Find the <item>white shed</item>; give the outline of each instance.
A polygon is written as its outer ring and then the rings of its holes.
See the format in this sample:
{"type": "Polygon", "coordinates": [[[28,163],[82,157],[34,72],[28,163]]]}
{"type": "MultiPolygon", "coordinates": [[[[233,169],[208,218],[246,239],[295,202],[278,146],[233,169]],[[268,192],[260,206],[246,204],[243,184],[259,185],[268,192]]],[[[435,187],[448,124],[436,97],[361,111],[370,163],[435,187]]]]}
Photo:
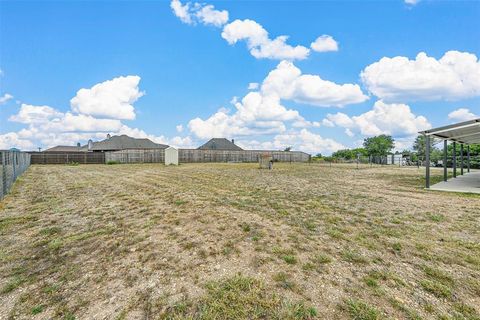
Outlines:
{"type": "Polygon", "coordinates": [[[170,146],[171,147],[166,148],[165,151],[165,165],[178,165],[178,149],[175,148],[170,146]]]}

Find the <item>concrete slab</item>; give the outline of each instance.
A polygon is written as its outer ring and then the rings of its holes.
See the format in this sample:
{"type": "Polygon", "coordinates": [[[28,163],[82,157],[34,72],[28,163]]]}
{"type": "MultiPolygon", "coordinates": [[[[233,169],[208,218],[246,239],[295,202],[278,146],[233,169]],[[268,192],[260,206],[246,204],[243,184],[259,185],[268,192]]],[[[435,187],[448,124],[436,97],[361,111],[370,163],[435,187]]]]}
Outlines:
{"type": "Polygon", "coordinates": [[[429,190],[443,191],[454,192],[475,193],[480,194],[480,171],[471,171],[470,173],[466,173],[461,176],[457,176],[457,178],[452,178],[446,182],[443,181],[431,186],[429,190]]]}

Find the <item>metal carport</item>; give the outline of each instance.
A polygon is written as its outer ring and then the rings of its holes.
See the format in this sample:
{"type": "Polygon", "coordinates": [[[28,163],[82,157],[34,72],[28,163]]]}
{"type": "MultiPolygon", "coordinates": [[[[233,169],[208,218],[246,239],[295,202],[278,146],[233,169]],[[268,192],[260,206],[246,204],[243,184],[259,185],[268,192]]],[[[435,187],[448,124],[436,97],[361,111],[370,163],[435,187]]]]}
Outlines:
{"type": "MultiPolygon", "coordinates": [[[[451,141],[453,144],[453,157],[452,161],[453,171],[453,177],[457,178],[457,155],[456,157],[457,144],[460,144],[460,175],[464,175],[464,158],[466,155],[467,172],[470,173],[470,145],[475,144],[480,144],[480,118],[445,126],[418,132],[426,137],[425,146],[426,144],[426,188],[430,188],[430,139],[434,137],[444,141],[443,159],[444,177],[444,182],[447,182],[447,141],[451,141]]],[[[470,176],[475,179],[477,177],[470,176]]],[[[470,179],[467,183],[471,183],[470,179]]]]}

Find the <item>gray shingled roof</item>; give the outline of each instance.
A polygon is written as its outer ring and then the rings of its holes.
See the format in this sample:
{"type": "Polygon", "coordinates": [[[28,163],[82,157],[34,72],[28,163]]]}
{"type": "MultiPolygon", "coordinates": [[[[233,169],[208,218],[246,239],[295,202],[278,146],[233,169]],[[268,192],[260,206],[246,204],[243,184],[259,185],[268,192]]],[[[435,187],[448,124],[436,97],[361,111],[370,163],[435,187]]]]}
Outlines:
{"type": "Polygon", "coordinates": [[[243,150],[243,149],[236,145],[231,141],[225,138],[213,138],[201,146],[196,149],[207,150],[224,150],[235,151],[239,151],[243,150]]]}
{"type": "Polygon", "coordinates": [[[50,148],[43,151],[44,152],[81,152],[86,151],[86,148],[82,147],[74,146],[56,146],[51,148],[50,148]]]}
{"type": "MultiPolygon", "coordinates": [[[[129,149],[164,149],[168,147],[168,145],[160,144],[155,143],[150,140],[145,138],[141,139],[133,138],[126,135],[121,135],[119,136],[113,136],[104,140],[93,143],[91,151],[107,151],[129,149]]],[[[76,146],[58,146],[50,148],[43,152],[88,152],[88,144],[80,147],[76,146]]]]}
{"type": "Polygon", "coordinates": [[[98,142],[94,142],[92,148],[93,151],[101,151],[129,149],[164,149],[168,147],[168,145],[160,144],[155,143],[150,140],[145,138],[141,139],[133,138],[126,135],[121,135],[119,136],[113,136],[107,139],[98,142]]]}

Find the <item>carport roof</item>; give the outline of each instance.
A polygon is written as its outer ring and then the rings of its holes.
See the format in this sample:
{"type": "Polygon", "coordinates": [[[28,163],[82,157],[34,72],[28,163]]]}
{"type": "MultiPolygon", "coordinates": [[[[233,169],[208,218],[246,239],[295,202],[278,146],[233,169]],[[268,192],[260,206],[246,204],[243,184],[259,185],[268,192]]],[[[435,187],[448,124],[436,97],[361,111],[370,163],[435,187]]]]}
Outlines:
{"type": "Polygon", "coordinates": [[[418,133],[435,137],[445,140],[453,141],[464,144],[480,144],[480,118],[436,128],[423,131],[418,133]]]}

